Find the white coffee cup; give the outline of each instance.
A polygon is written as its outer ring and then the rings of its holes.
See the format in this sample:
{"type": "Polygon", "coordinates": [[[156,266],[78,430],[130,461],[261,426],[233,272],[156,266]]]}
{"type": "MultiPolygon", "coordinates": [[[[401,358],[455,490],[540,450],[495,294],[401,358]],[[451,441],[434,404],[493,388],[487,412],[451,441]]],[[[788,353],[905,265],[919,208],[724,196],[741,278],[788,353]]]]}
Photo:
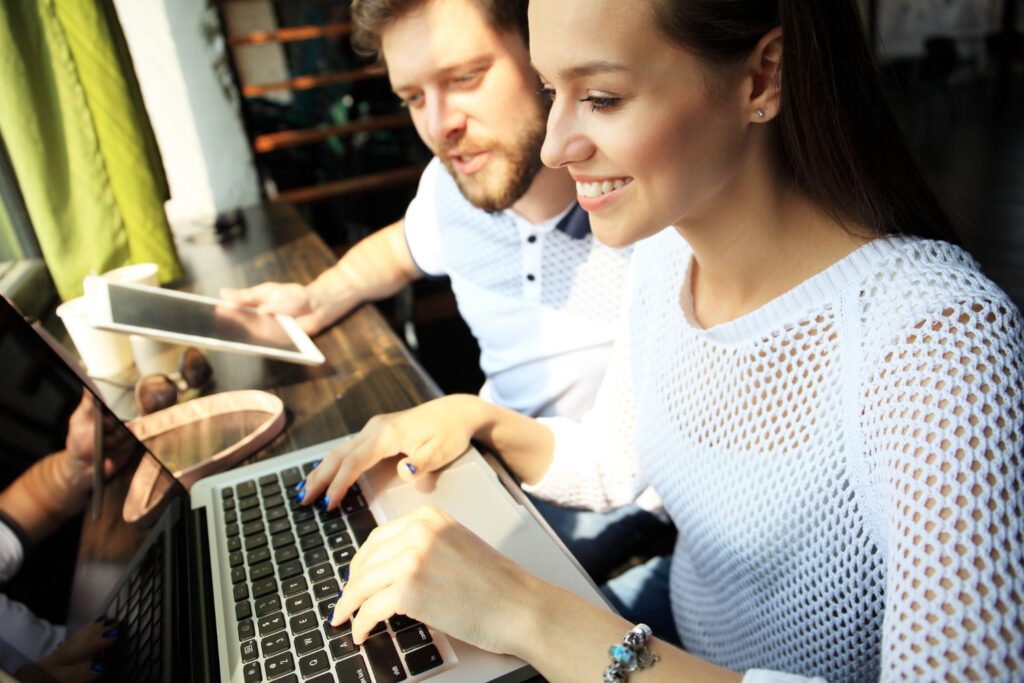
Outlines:
{"type": "Polygon", "coordinates": [[[85,297],[79,297],[63,303],[57,307],[56,312],[64,325],[88,372],[92,376],[100,378],[111,378],[120,374],[133,364],[132,349],[127,335],[95,329],[89,323],[87,315],[88,303],[85,297]]]}

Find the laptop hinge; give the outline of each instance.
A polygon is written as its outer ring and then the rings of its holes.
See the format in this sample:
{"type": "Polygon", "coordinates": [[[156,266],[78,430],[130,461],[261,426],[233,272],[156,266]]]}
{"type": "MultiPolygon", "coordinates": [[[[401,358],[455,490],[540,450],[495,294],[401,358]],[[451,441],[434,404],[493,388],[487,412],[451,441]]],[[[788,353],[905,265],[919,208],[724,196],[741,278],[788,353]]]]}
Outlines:
{"type": "Polygon", "coordinates": [[[219,664],[215,626],[215,613],[208,541],[206,511],[202,508],[197,508],[188,513],[185,531],[188,551],[185,555],[189,565],[183,573],[185,579],[181,582],[185,598],[189,601],[188,618],[181,633],[183,642],[188,644],[190,651],[188,661],[191,667],[191,680],[198,683],[216,680],[219,664]]]}

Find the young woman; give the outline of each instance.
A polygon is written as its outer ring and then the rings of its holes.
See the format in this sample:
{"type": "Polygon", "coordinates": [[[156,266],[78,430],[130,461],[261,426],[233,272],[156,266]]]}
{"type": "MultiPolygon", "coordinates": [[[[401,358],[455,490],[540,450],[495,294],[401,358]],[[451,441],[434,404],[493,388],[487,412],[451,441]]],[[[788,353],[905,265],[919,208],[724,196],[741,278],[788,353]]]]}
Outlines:
{"type": "Polygon", "coordinates": [[[536,495],[601,510],[627,503],[649,483],[658,491],[679,531],[667,588],[684,652],[658,640],[633,639],[634,650],[661,660],[629,674],[630,655],[620,650],[609,667],[608,646],[621,642],[631,623],[534,578],[436,510],[423,510],[377,529],[356,556],[332,620],[352,619],[356,642],[391,613],[407,614],[482,647],[519,655],[551,680],[790,681],[812,676],[830,680],[1019,680],[1024,674],[1022,503],[1024,499],[1024,335],[1019,311],[948,238],[949,223],[912,162],[881,93],[853,0],[531,0],[531,56],[552,101],[542,158],[548,165],[568,167],[598,239],[615,246],[635,243],[628,322],[597,404],[582,425],[554,420],[536,422],[465,396],[448,397],[402,413],[377,418],[309,475],[301,496],[334,506],[359,473],[386,456],[402,453],[398,470],[408,479],[448,463],[474,437],[498,451],[536,495]]]}

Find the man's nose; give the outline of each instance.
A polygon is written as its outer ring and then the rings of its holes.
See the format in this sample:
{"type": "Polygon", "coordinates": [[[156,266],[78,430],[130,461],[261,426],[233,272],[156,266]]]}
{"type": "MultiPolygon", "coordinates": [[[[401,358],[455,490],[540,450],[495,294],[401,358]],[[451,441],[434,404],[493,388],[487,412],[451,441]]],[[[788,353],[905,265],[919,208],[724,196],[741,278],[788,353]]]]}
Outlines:
{"type": "Polygon", "coordinates": [[[466,125],[467,115],[459,108],[454,105],[447,96],[428,97],[427,108],[427,130],[432,139],[439,144],[448,143],[458,138],[464,131],[466,125]]]}

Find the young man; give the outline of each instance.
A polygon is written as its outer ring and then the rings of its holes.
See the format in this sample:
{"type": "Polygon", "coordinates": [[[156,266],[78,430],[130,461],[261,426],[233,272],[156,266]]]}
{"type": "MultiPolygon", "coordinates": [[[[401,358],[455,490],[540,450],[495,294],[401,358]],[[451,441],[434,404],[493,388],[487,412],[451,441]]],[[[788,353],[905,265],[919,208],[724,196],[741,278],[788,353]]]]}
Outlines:
{"type": "MultiPolygon", "coordinates": [[[[241,291],[224,290],[224,298],[293,316],[308,333],[315,334],[363,302],[390,296],[418,277],[449,276],[460,313],[478,341],[486,381],[480,392],[483,398],[530,416],[578,417],[591,405],[607,365],[624,285],[629,252],[610,249],[593,239],[585,212],[576,204],[576,184],[564,170],[543,167],[539,155],[545,132],[547,111],[528,57],[525,0],[355,0],[352,5],[355,46],[384,60],[392,88],[408,108],[417,131],[434,156],[403,219],[362,240],[310,285],[267,283],[241,291]]],[[[606,515],[568,511],[541,503],[537,506],[595,580],[601,581],[617,562],[606,548],[618,548],[626,558],[647,528],[665,529],[655,517],[634,506],[606,515]]]]}
{"type": "Polygon", "coordinates": [[[575,204],[576,185],[564,170],[544,168],[538,155],[545,131],[546,111],[526,49],[526,0],[357,0],[353,3],[354,43],[365,52],[377,54],[387,66],[392,88],[408,108],[417,131],[436,157],[423,173],[418,190],[403,219],[356,244],[339,262],[308,285],[268,283],[244,290],[224,290],[225,299],[295,316],[304,329],[313,335],[364,301],[386,298],[420,277],[449,276],[460,313],[478,341],[486,382],[480,394],[496,403],[532,416],[578,416],[589,407],[606,367],[629,253],[608,248],[593,240],[585,213],[575,204]]]}

